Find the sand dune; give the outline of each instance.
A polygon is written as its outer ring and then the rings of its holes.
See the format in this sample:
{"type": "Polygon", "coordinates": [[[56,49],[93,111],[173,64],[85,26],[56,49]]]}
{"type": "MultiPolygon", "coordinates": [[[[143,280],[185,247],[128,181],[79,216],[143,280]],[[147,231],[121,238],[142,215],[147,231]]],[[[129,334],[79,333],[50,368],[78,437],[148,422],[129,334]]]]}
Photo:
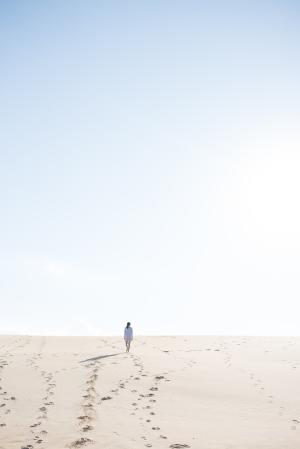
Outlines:
{"type": "Polygon", "coordinates": [[[130,355],[125,353],[122,339],[113,337],[30,337],[2,336],[0,340],[0,449],[51,449],[74,448],[136,449],[146,447],[162,449],[173,448],[216,449],[300,449],[300,338],[234,337],[135,337],[130,355]]]}

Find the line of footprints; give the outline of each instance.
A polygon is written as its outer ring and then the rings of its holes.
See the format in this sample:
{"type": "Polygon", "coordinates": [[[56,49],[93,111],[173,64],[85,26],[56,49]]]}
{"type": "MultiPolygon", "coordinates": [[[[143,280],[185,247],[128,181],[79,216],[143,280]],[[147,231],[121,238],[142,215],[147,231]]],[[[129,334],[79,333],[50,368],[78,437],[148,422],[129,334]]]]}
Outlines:
{"type": "Polygon", "coordinates": [[[11,409],[9,407],[9,403],[10,401],[14,401],[16,400],[15,396],[11,396],[6,390],[4,390],[1,384],[2,382],[2,372],[9,364],[10,363],[5,360],[1,359],[0,362],[0,371],[1,369],[0,376],[0,398],[1,396],[0,403],[0,427],[6,427],[5,416],[11,413],[11,409]]]}
{"type": "Polygon", "coordinates": [[[38,361],[42,358],[41,353],[35,355],[30,359],[29,359],[27,364],[35,370],[39,372],[44,381],[44,385],[45,389],[41,404],[37,411],[37,416],[35,421],[30,425],[30,429],[32,436],[32,441],[24,446],[21,447],[21,449],[34,449],[36,446],[41,448],[41,444],[44,443],[48,432],[45,428],[48,417],[48,408],[54,405],[53,398],[56,385],[54,378],[52,373],[40,369],[38,361]]]}

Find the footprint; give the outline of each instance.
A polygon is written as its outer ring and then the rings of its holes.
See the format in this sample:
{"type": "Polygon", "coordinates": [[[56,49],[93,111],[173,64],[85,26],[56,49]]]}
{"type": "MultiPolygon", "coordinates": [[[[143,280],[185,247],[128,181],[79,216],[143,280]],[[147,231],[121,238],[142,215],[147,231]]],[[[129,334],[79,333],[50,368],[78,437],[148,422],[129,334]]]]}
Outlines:
{"type": "Polygon", "coordinates": [[[42,424],[40,423],[42,422],[40,422],[30,425],[30,427],[36,427],[42,424]]]}
{"type": "Polygon", "coordinates": [[[78,416],[80,417],[76,418],[82,421],[89,421],[92,419],[90,417],[86,415],[81,415],[83,416],[78,416]]]}
{"type": "MultiPolygon", "coordinates": [[[[93,443],[93,439],[92,441],[91,439],[82,437],[83,438],[81,438],[77,440],[72,443],[71,444],[70,446],[75,448],[80,447],[89,443],[93,443]]],[[[31,445],[31,448],[28,449],[31,449],[32,447],[31,445]]],[[[23,449],[27,449],[28,448],[25,448],[23,449]]]]}
{"type": "Polygon", "coordinates": [[[176,443],[175,444],[171,444],[169,447],[169,448],[174,449],[186,448],[190,448],[190,446],[186,444],[176,443]]]}

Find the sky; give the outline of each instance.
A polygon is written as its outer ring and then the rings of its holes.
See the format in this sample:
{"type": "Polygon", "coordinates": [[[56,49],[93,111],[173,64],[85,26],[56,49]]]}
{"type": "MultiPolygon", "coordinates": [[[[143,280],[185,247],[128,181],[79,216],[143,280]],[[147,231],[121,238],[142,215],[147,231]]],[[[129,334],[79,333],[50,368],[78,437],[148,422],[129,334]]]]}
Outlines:
{"type": "Polygon", "coordinates": [[[131,321],[136,334],[299,335],[300,255],[300,129],[300,59],[299,2],[293,1],[110,1],[13,1],[0,1],[0,206],[0,333],[71,335],[120,335],[127,321],[131,321]]]}

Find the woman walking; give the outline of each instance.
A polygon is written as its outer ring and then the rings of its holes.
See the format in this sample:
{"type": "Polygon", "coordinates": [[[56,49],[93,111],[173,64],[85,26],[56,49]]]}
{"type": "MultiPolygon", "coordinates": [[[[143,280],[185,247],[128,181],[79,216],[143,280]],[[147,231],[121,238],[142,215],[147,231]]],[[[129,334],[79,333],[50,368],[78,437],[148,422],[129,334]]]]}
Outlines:
{"type": "Polygon", "coordinates": [[[130,322],[127,322],[127,324],[124,330],[124,338],[126,346],[126,352],[129,352],[130,350],[130,346],[131,342],[133,339],[133,330],[130,322]]]}

